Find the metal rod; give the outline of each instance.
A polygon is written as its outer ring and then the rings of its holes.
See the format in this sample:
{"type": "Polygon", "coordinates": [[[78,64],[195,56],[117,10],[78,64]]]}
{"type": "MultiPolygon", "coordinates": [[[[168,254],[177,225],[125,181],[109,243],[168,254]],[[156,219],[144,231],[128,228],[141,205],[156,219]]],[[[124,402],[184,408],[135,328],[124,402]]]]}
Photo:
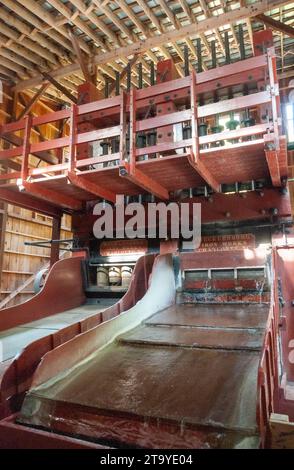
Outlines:
{"type": "Polygon", "coordinates": [[[151,85],[154,85],[155,83],[155,66],[153,60],[150,65],[150,79],[151,85]]]}
{"type": "Polygon", "coordinates": [[[211,50],[212,64],[212,68],[216,68],[217,67],[217,63],[216,48],[216,43],[214,39],[210,44],[211,44],[211,50]]]}
{"type": "Polygon", "coordinates": [[[189,75],[189,54],[188,47],[186,44],[184,47],[184,75],[187,76],[189,75]]]}
{"type": "Polygon", "coordinates": [[[55,244],[73,242],[77,240],[73,238],[69,239],[63,239],[49,240],[45,240],[37,242],[29,242],[25,241],[24,244],[24,245],[29,246],[42,246],[48,244],[48,245],[55,244]]]}
{"type": "Polygon", "coordinates": [[[127,91],[129,92],[131,88],[131,66],[130,62],[129,62],[126,67],[127,67],[127,91]]]}
{"type": "Polygon", "coordinates": [[[202,52],[201,39],[199,38],[197,38],[197,62],[198,66],[197,69],[198,73],[203,71],[202,62],[202,52]]]}
{"type": "Polygon", "coordinates": [[[115,93],[117,97],[120,93],[120,73],[117,71],[115,71],[115,93]]]}
{"type": "Polygon", "coordinates": [[[239,24],[238,29],[239,42],[240,48],[240,52],[241,60],[244,60],[246,57],[245,49],[244,38],[244,34],[242,24],[239,24]]]}
{"type": "Polygon", "coordinates": [[[138,65],[138,88],[141,89],[143,88],[143,73],[142,64],[141,61],[138,65]]]}
{"type": "Polygon", "coordinates": [[[225,60],[226,64],[230,64],[231,63],[230,50],[229,36],[227,31],[226,31],[224,36],[225,42],[225,60]]]}

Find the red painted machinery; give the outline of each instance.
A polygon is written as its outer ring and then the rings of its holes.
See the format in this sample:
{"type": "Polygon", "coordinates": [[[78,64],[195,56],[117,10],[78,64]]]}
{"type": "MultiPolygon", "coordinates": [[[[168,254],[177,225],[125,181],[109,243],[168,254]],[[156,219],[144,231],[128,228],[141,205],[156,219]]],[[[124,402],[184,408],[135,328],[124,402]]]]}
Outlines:
{"type": "MultiPolygon", "coordinates": [[[[15,131],[22,134],[22,144],[0,152],[0,159],[16,163],[14,170],[1,174],[0,199],[54,217],[56,240],[62,212],[72,213],[75,239],[72,258],[55,262],[41,293],[25,304],[0,312],[0,338],[20,334],[20,328],[43,328],[47,321],[60,325],[54,331],[19,343],[18,355],[2,362],[0,388],[1,400],[0,445],[4,447],[99,448],[132,446],[158,448],[248,448],[284,445],[276,436],[281,415],[289,417],[289,433],[293,435],[294,406],[293,377],[293,300],[291,228],[292,222],[290,200],[287,187],[287,147],[282,125],[274,50],[263,35],[256,39],[255,57],[232,64],[179,78],[170,60],[158,64],[156,84],[103,99],[92,84],[82,85],[78,104],[56,112],[7,124],[0,129],[0,137],[12,143],[15,131]],[[117,195],[123,195],[128,202],[139,201],[146,205],[151,201],[202,202],[202,241],[199,250],[186,253],[180,240],[173,240],[169,231],[166,240],[107,240],[101,243],[93,235],[93,207],[97,201],[116,202],[117,195]],[[32,127],[69,119],[69,135],[38,143],[29,142],[32,127]],[[93,310],[64,324],[64,314],[91,304],[93,310]],[[118,273],[129,274],[133,273],[128,288],[118,273]],[[33,168],[30,155],[40,158],[43,164],[33,168]],[[104,304],[111,297],[112,305],[104,304]]],[[[58,250],[54,244],[52,261],[56,261],[58,250]]]]}

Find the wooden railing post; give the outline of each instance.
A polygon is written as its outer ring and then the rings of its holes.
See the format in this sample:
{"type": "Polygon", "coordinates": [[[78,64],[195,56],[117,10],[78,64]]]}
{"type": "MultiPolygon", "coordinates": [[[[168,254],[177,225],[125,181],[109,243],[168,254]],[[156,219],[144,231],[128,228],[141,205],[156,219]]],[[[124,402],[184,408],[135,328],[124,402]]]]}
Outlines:
{"type": "Polygon", "coordinates": [[[129,137],[130,141],[130,149],[129,147],[130,155],[130,170],[131,174],[134,174],[136,167],[136,89],[132,86],[130,93],[130,133],[129,137]]]}
{"type": "Polygon", "coordinates": [[[195,162],[198,160],[199,156],[199,147],[198,124],[197,102],[196,79],[196,72],[193,70],[191,74],[190,96],[191,100],[191,121],[192,147],[193,157],[195,162]]]}
{"type": "Polygon", "coordinates": [[[76,145],[77,123],[77,110],[78,108],[76,104],[73,104],[71,108],[70,122],[69,151],[69,168],[70,172],[74,172],[76,168],[76,145]]]}
{"type": "Polygon", "coordinates": [[[269,80],[271,98],[272,110],[272,117],[274,130],[275,150],[279,150],[280,145],[279,140],[281,121],[280,110],[280,101],[278,83],[276,67],[276,59],[274,49],[270,48],[267,53],[268,62],[269,80]]]}
{"type": "Polygon", "coordinates": [[[119,147],[120,161],[120,165],[124,165],[126,158],[126,137],[127,133],[126,122],[126,94],[124,91],[121,93],[120,114],[120,142],[119,147]]]}
{"type": "Polygon", "coordinates": [[[30,137],[32,125],[32,119],[31,115],[27,115],[25,118],[25,127],[24,131],[23,148],[22,156],[21,171],[21,177],[23,183],[27,180],[29,172],[29,165],[30,143],[30,137]]]}

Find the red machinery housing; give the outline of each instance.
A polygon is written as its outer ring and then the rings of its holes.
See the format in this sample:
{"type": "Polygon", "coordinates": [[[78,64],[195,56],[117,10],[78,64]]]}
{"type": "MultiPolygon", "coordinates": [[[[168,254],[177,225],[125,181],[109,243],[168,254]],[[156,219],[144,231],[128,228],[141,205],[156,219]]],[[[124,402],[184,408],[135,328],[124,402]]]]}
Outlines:
{"type": "Polygon", "coordinates": [[[54,264],[42,291],[28,303],[1,312],[0,331],[6,332],[29,322],[39,321],[76,307],[97,294],[121,293],[113,304],[25,345],[24,349],[1,365],[1,403],[0,442],[3,447],[114,447],[118,446],[159,447],[238,447],[275,446],[277,442],[272,425],[280,413],[294,420],[293,361],[292,283],[291,278],[292,248],[287,242],[292,221],[287,182],[287,145],[282,130],[278,83],[274,50],[263,35],[256,42],[255,57],[232,64],[179,78],[171,61],[158,63],[156,84],[144,89],[132,89],[117,96],[102,99],[92,83],[81,86],[79,105],[38,117],[29,117],[0,127],[0,137],[9,140],[15,131],[22,134],[23,144],[0,152],[0,161],[21,158],[21,169],[1,174],[0,199],[53,216],[57,230],[62,212],[73,214],[73,230],[77,241],[74,258],[54,264]],[[118,195],[148,204],[149,200],[198,202],[202,204],[202,244],[197,252],[183,253],[181,240],[147,240],[143,241],[109,240],[100,243],[93,238],[93,205],[102,199],[114,204],[118,195]],[[97,267],[110,266],[113,256],[121,266],[127,256],[144,255],[137,261],[129,289],[94,287],[97,267]],[[43,142],[29,143],[32,127],[69,119],[69,135],[43,142]],[[49,307],[49,297],[59,289],[66,292],[64,299],[49,307]],[[95,394],[90,394],[95,369],[102,375],[95,394]],[[96,400],[100,383],[110,399],[96,400]],[[31,166],[30,155],[38,156],[43,163],[36,168],[31,166]],[[152,398],[155,383],[158,396],[162,408],[152,398]],[[60,269],[67,281],[56,283],[60,269]],[[120,393],[133,398],[126,403],[120,393]],[[195,364],[195,374],[191,373],[191,364],[195,364]],[[88,364],[83,372],[81,364],[88,364]]]}

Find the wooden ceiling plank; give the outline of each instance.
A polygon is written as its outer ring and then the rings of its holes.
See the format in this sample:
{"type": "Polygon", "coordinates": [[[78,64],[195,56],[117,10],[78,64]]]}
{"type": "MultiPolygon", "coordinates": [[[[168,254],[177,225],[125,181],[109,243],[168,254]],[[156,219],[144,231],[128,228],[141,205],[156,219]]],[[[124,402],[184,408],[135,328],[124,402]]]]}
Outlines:
{"type": "MultiPolygon", "coordinates": [[[[214,16],[198,23],[195,29],[195,24],[188,25],[183,27],[178,30],[174,30],[171,32],[167,32],[158,36],[149,37],[144,41],[139,41],[119,49],[114,49],[108,52],[96,54],[93,58],[93,64],[103,64],[107,63],[111,60],[116,60],[122,57],[127,57],[136,53],[144,52],[149,49],[157,48],[169,42],[183,39],[188,36],[195,36],[208,30],[214,29],[228,23],[243,20],[250,17],[253,17],[262,12],[276,8],[283,4],[290,3],[290,1],[286,2],[282,0],[262,0],[251,5],[234,10],[219,16],[214,16]]],[[[74,73],[79,69],[79,65],[75,63],[70,65],[62,67],[51,72],[52,77],[56,78],[74,73]]],[[[41,74],[38,77],[18,83],[14,89],[18,91],[26,88],[39,85],[43,80],[41,74]]]]}
{"type": "MultiPolygon", "coordinates": [[[[63,36],[63,40],[58,42],[61,47],[65,47],[72,52],[72,45],[68,39],[68,35],[66,27],[58,24],[56,20],[56,16],[44,9],[41,5],[34,1],[30,0],[18,0],[18,3],[20,3],[32,13],[38,17],[52,28],[63,36]]],[[[83,41],[79,39],[80,47],[87,53],[90,55],[91,51],[88,45],[83,41]]],[[[46,30],[46,34],[50,33],[46,30]]]]}

